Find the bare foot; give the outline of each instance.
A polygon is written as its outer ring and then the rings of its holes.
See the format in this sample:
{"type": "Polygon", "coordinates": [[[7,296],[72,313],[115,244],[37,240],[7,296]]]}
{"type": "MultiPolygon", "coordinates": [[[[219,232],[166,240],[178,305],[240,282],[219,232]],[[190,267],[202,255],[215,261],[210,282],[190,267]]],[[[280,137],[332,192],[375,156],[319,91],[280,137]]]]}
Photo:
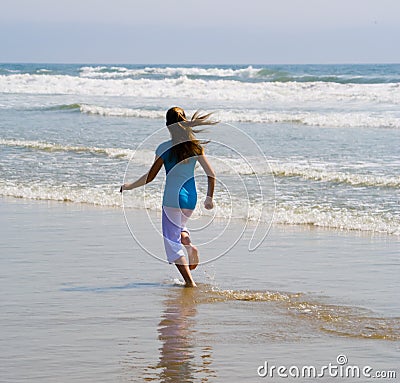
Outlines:
{"type": "Polygon", "coordinates": [[[189,269],[192,270],[196,269],[198,265],[199,261],[198,250],[196,246],[191,245],[188,249],[189,265],[189,269]]]}
{"type": "Polygon", "coordinates": [[[176,260],[175,262],[176,266],[181,274],[185,281],[185,287],[197,287],[196,283],[194,281],[190,272],[189,266],[185,257],[183,256],[176,260]]]}
{"type": "Polygon", "coordinates": [[[185,285],[185,287],[189,288],[193,287],[197,287],[196,283],[194,281],[193,283],[187,282],[185,285]]]}

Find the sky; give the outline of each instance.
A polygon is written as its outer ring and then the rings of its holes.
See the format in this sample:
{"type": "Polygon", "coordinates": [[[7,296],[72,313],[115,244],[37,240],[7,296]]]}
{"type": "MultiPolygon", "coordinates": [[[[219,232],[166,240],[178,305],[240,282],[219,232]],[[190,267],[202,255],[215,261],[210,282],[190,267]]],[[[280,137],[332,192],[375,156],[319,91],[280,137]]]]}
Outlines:
{"type": "Polygon", "coordinates": [[[56,0],[2,0],[0,16],[0,62],[64,63],[201,64],[261,64],[354,63],[400,63],[400,0],[394,0],[178,0],[56,0]]]}

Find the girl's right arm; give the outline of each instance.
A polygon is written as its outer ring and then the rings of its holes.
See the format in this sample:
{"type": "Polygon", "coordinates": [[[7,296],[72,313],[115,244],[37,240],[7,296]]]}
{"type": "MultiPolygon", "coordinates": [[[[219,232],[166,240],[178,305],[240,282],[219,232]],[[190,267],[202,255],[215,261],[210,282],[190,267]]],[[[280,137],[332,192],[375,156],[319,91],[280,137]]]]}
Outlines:
{"type": "Polygon", "coordinates": [[[200,156],[199,155],[198,160],[199,162],[205,172],[207,176],[208,184],[207,195],[206,199],[204,203],[205,208],[209,210],[213,209],[213,197],[215,185],[216,175],[213,169],[205,155],[204,154],[200,156]]]}
{"type": "Polygon", "coordinates": [[[133,183],[126,183],[120,187],[120,191],[121,193],[125,190],[131,190],[138,187],[143,186],[148,183],[152,181],[156,176],[160,170],[163,164],[163,160],[162,158],[157,156],[155,160],[148,173],[145,174],[133,183]]]}

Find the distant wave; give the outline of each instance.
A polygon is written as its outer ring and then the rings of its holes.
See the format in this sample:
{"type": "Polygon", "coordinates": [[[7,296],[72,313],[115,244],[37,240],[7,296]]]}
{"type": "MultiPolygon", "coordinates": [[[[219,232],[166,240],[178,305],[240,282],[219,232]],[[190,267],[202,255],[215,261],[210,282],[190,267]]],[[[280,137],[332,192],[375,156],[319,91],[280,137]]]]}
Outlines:
{"type": "Polygon", "coordinates": [[[121,66],[101,66],[91,67],[87,66],[80,69],[80,76],[87,78],[103,78],[108,79],[127,78],[159,76],[166,77],[179,77],[184,76],[201,78],[202,77],[219,77],[223,78],[228,77],[236,77],[251,78],[256,77],[263,73],[261,69],[256,69],[251,66],[239,69],[226,68],[185,67],[147,67],[135,69],[131,69],[121,66]]]}
{"type": "Polygon", "coordinates": [[[285,102],[295,106],[300,103],[315,102],[323,103],[344,102],[379,103],[400,104],[400,84],[346,84],[315,82],[302,83],[296,82],[242,82],[234,80],[215,80],[193,79],[183,76],[176,78],[156,79],[106,79],[88,78],[66,75],[11,74],[13,75],[0,75],[0,93],[35,94],[55,94],[101,96],[126,96],[142,98],[155,98],[160,99],[171,98],[176,99],[189,98],[193,100],[241,102],[252,103],[285,102]]]}
{"type": "Polygon", "coordinates": [[[244,66],[232,65],[213,66],[207,65],[193,66],[173,66],[169,65],[165,66],[155,65],[157,66],[101,65],[94,66],[86,65],[80,67],[76,65],[58,65],[42,66],[26,64],[1,64],[0,69],[0,75],[24,74],[37,75],[69,74],[88,79],[102,79],[106,80],[119,79],[175,79],[186,75],[189,79],[224,80],[230,79],[245,82],[297,82],[301,83],[318,82],[345,84],[387,84],[400,82],[399,65],[389,65],[293,65],[267,66],[253,65],[244,66]]]}
{"type": "Polygon", "coordinates": [[[78,107],[82,113],[102,115],[100,116],[125,117],[144,118],[153,119],[161,119],[165,118],[165,110],[158,110],[136,109],[124,108],[112,107],[114,108],[83,104],[78,107]]]}
{"type": "MultiPolygon", "coordinates": [[[[360,128],[389,128],[400,129],[400,114],[396,112],[385,112],[384,114],[365,112],[326,112],[322,111],[304,112],[294,112],[290,111],[284,112],[241,108],[243,109],[222,109],[214,111],[214,117],[223,123],[237,122],[254,123],[284,123],[309,126],[329,127],[360,128]]],[[[111,107],[89,104],[84,104],[74,103],[39,107],[26,107],[21,110],[60,111],[82,112],[80,113],[97,115],[105,117],[120,117],[133,118],[156,119],[161,120],[165,118],[165,109],[151,109],[119,107],[111,107]]],[[[0,109],[10,109],[12,106],[0,104],[0,109]]],[[[192,114],[195,112],[188,109],[187,114],[192,114]]]]}
{"type": "MultiPolygon", "coordinates": [[[[400,128],[400,118],[392,113],[383,115],[372,115],[367,112],[349,113],[325,112],[302,112],[298,113],[294,112],[280,112],[260,110],[243,109],[239,110],[220,110],[215,112],[215,117],[222,122],[278,123],[289,123],[313,126],[346,127],[400,128]]],[[[157,119],[162,119],[166,116],[164,110],[133,109],[129,108],[107,107],[83,104],[78,107],[82,113],[95,114],[103,116],[116,117],[127,117],[157,119]]]]}
{"type": "MultiPolygon", "coordinates": [[[[313,206],[293,206],[278,203],[274,216],[274,224],[304,225],[345,230],[351,230],[371,232],[400,236],[400,222],[393,217],[389,219],[381,214],[372,214],[355,210],[341,209],[330,209],[313,206]]],[[[43,183],[22,183],[0,180],[0,196],[6,196],[18,198],[76,203],[82,203],[100,206],[117,207],[122,207],[121,196],[116,185],[103,185],[95,187],[81,187],[74,185],[47,185],[43,183]]],[[[142,189],[126,195],[124,202],[125,208],[146,208],[152,210],[161,210],[161,190],[153,190],[150,194],[148,190],[142,189]]],[[[237,210],[233,213],[236,219],[258,220],[260,207],[256,204],[249,209],[242,208],[240,202],[236,201],[237,210]]],[[[215,216],[222,219],[232,216],[232,207],[230,203],[224,205],[222,195],[220,203],[219,195],[216,195],[217,206],[215,216]]],[[[272,211],[268,211],[265,217],[261,217],[261,221],[268,224],[272,211]]],[[[212,214],[197,208],[195,214],[203,215],[212,214]]]]}
{"type": "Polygon", "coordinates": [[[215,67],[206,67],[202,66],[198,67],[162,67],[158,66],[154,67],[149,66],[141,68],[127,68],[123,66],[85,66],[80,68],[80,76],[86,78],[106,79],[139,78],[175,78],[183,76],[194,79],[208,78],[219,79],[235,79],[241,81],[257,81],[280,82],[322,82],[346,84],[365,84],[396,83],[400,82],[400,75],[370,75],[336,74],[296,74],[282,69],[253,67],[251,65],[243,68],[215,67]]]}
{"type": "Polygon", "coordinates": [[[0,68],[0,75],[7,74],[5,75],[12,74],[20,73],[20,70],[17,70],[5,68],[0,68]]]}
{"type": "Polygon", "coordinates": [[[60,110],[72,110],[70,111],[76,110],[80,110],[81,106],[81,105],[77,103],[72,103],[74,104],[66,104],[50,106],[42,108],[39,109],[48,110],[53,110],[55,111],[60,110]]]}
{"type": "MultiPolygon", "coordinates": [[[[272,174],[276,177],[299,177],[308,180],[337,183],[342,183],[354,186],[363,186],[396,188],[400,188],[400,177],[392,176],[387,176],[365,173],[365,174],[346,172],[332,169],[330,163],[308,164],[301,164],[293,162],[284,163],[271,159],[269,160],[270,168],[265,166],[264,163],[258,168],[250,168],[246,162],[236,159],[219,157],[215,164],[216,171],[221,174],[242,175],[251,175],[255,172],[260,176],[267,176],[272,174]]],[[[47,151],[58,151],[82,153],[89,153],[97,155],[104,155],[113,158],[118,158],[131,159],[135,164],[140,165],[147,166],[151,164],[154,158],[154,152],[150,150],[140,150],[136,151],[132,149],[120,148],[107,148],[67,145],[37,141],[6,139],[0,139],[0,145],[11,147],[18,147],[36,150],[47,151]]]]}

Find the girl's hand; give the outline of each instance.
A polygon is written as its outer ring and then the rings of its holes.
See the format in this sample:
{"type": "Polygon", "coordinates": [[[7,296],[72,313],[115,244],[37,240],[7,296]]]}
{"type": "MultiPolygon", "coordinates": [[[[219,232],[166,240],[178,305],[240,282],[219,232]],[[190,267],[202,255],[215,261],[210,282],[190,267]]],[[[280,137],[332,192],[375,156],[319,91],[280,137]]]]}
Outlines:
{"type": "Polygon", "coordinates": [[[212,198],[213,197],[207,196],[204,203],[204,207],[208,210],[214,209],[213,208],[214,206],[212,198]]]}

